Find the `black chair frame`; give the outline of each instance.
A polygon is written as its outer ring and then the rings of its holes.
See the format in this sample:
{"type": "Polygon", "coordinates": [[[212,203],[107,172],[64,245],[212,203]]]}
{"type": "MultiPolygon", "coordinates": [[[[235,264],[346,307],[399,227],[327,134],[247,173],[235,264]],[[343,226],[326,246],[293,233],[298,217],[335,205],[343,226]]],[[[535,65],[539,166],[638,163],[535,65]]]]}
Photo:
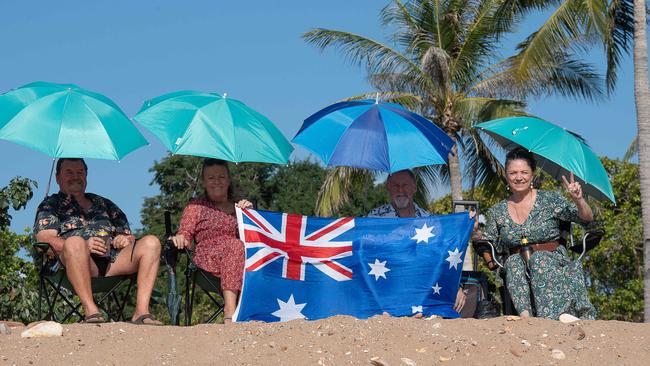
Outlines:
{"type": "MultiPolygon", "coordinates": [[[[212,323],[223,313],[224,305],[221,288],[221,282],[220,278],[198,267],[193,260],[194,251],[189,249],[178,250],[170,240],[165,240],[165,249],[163,254],[164,260],[169,269],[175,273],[179,254],[186,255],[186,261],[184,299],[184,325],[188,326],[192,325],[192,319],[195,301],[197,284],[200,290],[205,294],[216,307],[216,310],[205,320],[200,323],[212,323]]],[[[166,238],[172,237],[171,222],[171,212],[165,211],[165,222],[166,238]]],[[[177,322],[181,323],[178,317],[177,322]]]]}
{"type": "MultiPolygon", "coordinates": [[[[84,321],[84,316],[80,313],[81,303],[74,299],[75,292],[65,273],[64,267],[56,254],[51,260],[47,254],[50,247],[48,243],[33,243],[33,256],[39,272],[38,320],[52,320],[63,323],[75,316],[80,321],[84,321]],[[60,299],[69,309],[61,317],[56,312],[57,303],[60,299]],[[43,318],[43,299],[47,306],[47,313],[43,318]]],[[[137,274],[91,278],[91,285],[93,294],[102,294],[96,301],[97,306],[108,316],[108,321],[125,321],[124,310],[136,279],[137,274]],[[118,290],[127,285],[125,294],[122,298],[118,298],[118,290]]]]}

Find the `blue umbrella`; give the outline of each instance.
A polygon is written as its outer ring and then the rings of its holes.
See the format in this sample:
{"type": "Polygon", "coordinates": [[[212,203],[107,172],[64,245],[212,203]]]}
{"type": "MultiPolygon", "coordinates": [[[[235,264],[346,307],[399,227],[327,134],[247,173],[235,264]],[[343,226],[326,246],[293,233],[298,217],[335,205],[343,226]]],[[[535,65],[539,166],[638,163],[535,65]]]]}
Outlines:
{"type": "Polygon", "coordinates": [[[407,110],[398,104],[381,102],[374,100],[357,100],[337,103],[327,107],[307,118],[292,141],[304,147],[322,159],[327,166],[345,166],[382,171],[390,173],[410,168],[447,163],[448,155],[454,144],[453,140],[443,131],[432,122],[421,116],[407,110]]]}

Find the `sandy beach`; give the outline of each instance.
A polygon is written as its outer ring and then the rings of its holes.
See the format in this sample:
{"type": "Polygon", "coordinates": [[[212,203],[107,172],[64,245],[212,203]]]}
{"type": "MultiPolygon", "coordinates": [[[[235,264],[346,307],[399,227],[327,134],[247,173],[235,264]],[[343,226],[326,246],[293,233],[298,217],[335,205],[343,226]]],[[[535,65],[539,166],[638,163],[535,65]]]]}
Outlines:
{"type": "Polygon", "coordinates": [[[12,328],[10,334],[0,336],[0,365],[197,365],[219,364],[232,365],[465,365],[508,365],[515,364],[536,365],[559,364],[646,365],[650,356],[650,325],[613,321],[585,321],[569,324],[543,319],[522,319],[501,317],[487,320],[461,319],[454,320],[377,317],[367,320],[360,320],[349,317],[335,317],[318,321],[295,321],[284,323],[248,323],[229,326],[217,325],[199,325],[191,327],[151,326],[138,326],[125,323],[110,323],[98,325],[80,324],[63,325],[63,336],[48,338],[20,338],[21,328],[12,328]]]}

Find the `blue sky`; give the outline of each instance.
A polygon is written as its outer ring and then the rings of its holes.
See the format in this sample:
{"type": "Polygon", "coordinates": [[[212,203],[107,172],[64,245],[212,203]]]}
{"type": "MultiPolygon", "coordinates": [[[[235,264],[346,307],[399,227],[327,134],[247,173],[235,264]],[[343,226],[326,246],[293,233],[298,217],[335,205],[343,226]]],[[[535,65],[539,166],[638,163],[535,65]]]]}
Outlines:
{"type": "MultiPolygon", "coordinates": [[[[314,26],[343,30],[382,40],[384,35],[378,20],[378,13],[387,2],[378,0],[278,1],[122,1],[23,1],[0,1],[0,43],[3,47],[0,59],[0,93],[33,81],[71,83],[105,94],[119,104],[128,116],[134,116],[144,100],[172,91],[188,89],[223,93],[240,100],[269,117],[291,139],[305,117],[334,101],[371,90],[365,79],[365,70],[349,64],[334,51],[321,52],[303,42],[300,35],[314,26]]],[[[610,100],[596,104],[552,98],[530,102],[530,112],[582,134],[599,155],[621,158],[636,132],[631,60],[628,56],[621,70],[617,90],[610,100]]],[[[152,176],[148,171],[154,161],[165,157],[166,151],[152,135],[140,128],[151,144],[126,156],[121,162],[89,160],[89,191],[109,197],[125,211],[134,228],[140,227],[139,215],[143,197],[155,195],[158,187],[149,186],[152,176]]],[[[36,207],[45,194],[51,159],[42,154],[6,141],[0,141],[0,188],[16,176],[29,177],[39,182],[39,188],[25,210],[13,213],[12,231],[20,232],[32,223],[36,207]]],[[[522,32],[529,31],[542,17],[537,17],[522,27],[522,32]]],[[[299,148],[295,156],[302,159],[308,155],[299,148]]],[[[51,191],[58,191],[55,182],[51,191]]]]}

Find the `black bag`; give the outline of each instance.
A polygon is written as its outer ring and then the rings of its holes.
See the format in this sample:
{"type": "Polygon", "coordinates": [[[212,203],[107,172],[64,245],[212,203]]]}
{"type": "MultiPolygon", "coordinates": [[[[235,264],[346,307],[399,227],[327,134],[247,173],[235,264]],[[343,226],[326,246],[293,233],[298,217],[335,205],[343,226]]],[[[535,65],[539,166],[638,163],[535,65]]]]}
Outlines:
{"type": "Polygon", "coordinates": [[[492,300],[483,299],[478,302],[476,310],[474,317],[477,319],[482,319],[498,317],[501,315],[500,306],[499,304],[492,300]]]}

